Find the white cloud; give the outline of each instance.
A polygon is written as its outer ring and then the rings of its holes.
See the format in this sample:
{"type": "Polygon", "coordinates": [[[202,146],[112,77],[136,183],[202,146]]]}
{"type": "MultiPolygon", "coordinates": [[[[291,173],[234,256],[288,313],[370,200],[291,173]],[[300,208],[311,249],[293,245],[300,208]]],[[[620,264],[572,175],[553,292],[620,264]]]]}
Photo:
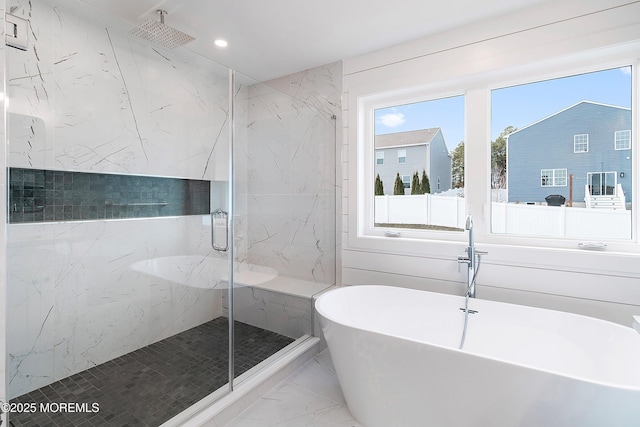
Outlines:
{"type": "Polygon", "coordinates": [[[618,69],[624,74],[629,75],[631,74],[631,67],[629,66],[625,66],[627,67],[622,67],[618,69]]]}
{"type": "Polygon", "coordinates": [[[404,114],[400,113],[390,113],[379,117],[378,119],[381,124],[387,127],[393,128],[401,125],[405,123],[405,118],[404,114]]]}

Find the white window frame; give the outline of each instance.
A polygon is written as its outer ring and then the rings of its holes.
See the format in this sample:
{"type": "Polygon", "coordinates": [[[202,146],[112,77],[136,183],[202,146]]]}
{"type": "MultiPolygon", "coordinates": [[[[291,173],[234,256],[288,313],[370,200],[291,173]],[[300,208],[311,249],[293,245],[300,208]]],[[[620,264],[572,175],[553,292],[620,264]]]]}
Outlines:
{"type": "Polygon", "coordinates": [[[630,150],[631,148],[631,130],[624,130],[620,131],[615,131],[614,136],[614,146],[615,150],[630,150]],[[620,142],[619,135],[623,133],[628,134],[628,138],[623,139],[626,143],[624,147],[619,147],[619,140],[620,142]]]}
{"type": "Polygon", "coordinates": [[[413,178],[409,175],[401,175],[401,179],[403,183],[404,188],[406,189],[410,188],[411,184],[411,179],[413,178]]]}
{"type": "MultiPolygon", "coordinates": [[[[416,72],[413,87],[408,80],[401,82],[407,86],[398,86],[399,80],[391,82],[376,81],[349,87],[347,110],[352,112],[349,129],[350,149],[350,179],[357,182],[350,189],[349,198],[357,201],[350,205],[348,243],[350,247],[404,253],[440,254],[443,247],[433,245],[434,240],[445,244],[464,241],[467,234],[453,231],[395,229],[390,231],[373,225],[373,197],[365,197],[373,192],[374,179],[369,171],[374,166],[373,153],[374,111],[377,109],[465,94],[465,154],[466,212],[474,216],[476,241],[508,247],[569,249],[576,250],[578,240],[549,238],[542,236],[521,236],[491,233],[491,192],[489,166],[491,153],[490,140],[490,109],[491,90],[620,67],[632,66],[632,93],[637,91],[638,69],[637,51],[640,47],[640,41],[626,48],[603,55],[600,51],[596,56],[579,52],[562,60],[552,59],[523,67],[504,68],[479,74],[466,74],[449,79],[443,74],[440,79],[424,80],[423,75],[416,72]],[[386,233],[394,237],[394,241],[380,240],[386,233]]],[[[607,242],[608,250],[640,254],[638,239],[638,196],[634,185],[632,207],[632,235],[630,240],[607,242]]],[[[633,146],[637,133],[638,99],[634,96],[632,104],[633,115],[631,142],[633,146]]],[[[638,174],[638,150],[633,150],[633,176],[638,174]]]]}
{"type": "Polygon", "coordinates": [[[577,134],[575,135],[574,136],[574,153],[585,153],[589,152],[589,135],[587,134],[577,134]]]}
{"type": "MultiPolygon", "coordinates": [[[[437,92],[430,88],[413,88],[409,97],[405,91],[397,92],[393,91],[358,97],[357,104],[354,108],[358,113],[360,125],[357,127],[362,130],[355,150],[363,155],[357,155],[358,177],[371,176],[375,183],[374,166],[375,158],[373,144],[374,139],[375,121],[374,114],[375,110],[387,108],[399,105],[430,101],[457,96],[464,96],[465,92],[447,90],[447,86],[439,86],[437,92]]],[[[371,237],[384,236],[386,231],[383,227],[374,227],[374,197],[357,197],[359,232],[355,238],[365,242],[371,237]]],[[[401,229],[401,234],[408,237],[413,236],[423,239],[432,233],[441,234],[441,231],[401,229]]],[[[364,195],[374,191],[372,183],[367,183],[363,178],[354,178],[358,183],[358,195],[364,195]]],[[[452,232],[459,237],[463,237],[461,232],[452,232]]]]}
{"type": "Polygon", "coordinates": [[[384,151],[382,150],[376,150],[376,165],[384,165],[384,151]]]}
{"type": "Polygon", "coordinates": [[[398,149],[397,152],[397,163],[400,164],[406,164],[406,149],[398,149]]]}
{"type": "Polygon", "coordinates": [[[566,168],[551,168],[549,169],[541,169],[540,174],[540,187],[566,187],[568,179],[567,170],[566,168]],[[550,183],[545,183],[542,178],[546,176],[550,181],[550,183]]]}

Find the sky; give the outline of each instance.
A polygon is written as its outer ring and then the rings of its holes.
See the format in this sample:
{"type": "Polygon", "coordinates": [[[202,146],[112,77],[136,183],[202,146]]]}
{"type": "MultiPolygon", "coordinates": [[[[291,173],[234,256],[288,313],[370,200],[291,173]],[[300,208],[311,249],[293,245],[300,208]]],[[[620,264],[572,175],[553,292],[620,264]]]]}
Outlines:
{"type": "MultiPolygon", "coordinates": [[[[523,85],[493,90],[491,97],[491,140],[495,140],[506,127],[511,126],[522,128],[562,110],[580,101],[584,100],[631,108],[631,67],[624,67],[523,85]]],[[[449,150],[453,150],[464,137],[464,96],[453,97],[375,110],[375,135],[437,127],[441,128],[449,150]]]]}

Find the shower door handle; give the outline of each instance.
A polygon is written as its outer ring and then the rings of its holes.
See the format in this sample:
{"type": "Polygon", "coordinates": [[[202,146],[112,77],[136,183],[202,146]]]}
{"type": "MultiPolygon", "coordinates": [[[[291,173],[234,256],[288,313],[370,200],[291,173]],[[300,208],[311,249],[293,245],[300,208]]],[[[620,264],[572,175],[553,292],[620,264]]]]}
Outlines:
{"type": "Polygon", "coordinates": [[[213,249],[219,252],[225,252],[229,249],[228,234],[228,228],[229,222],[228,213],[220,209],[217,209],[211,212],[211,242],[213,249]]]}

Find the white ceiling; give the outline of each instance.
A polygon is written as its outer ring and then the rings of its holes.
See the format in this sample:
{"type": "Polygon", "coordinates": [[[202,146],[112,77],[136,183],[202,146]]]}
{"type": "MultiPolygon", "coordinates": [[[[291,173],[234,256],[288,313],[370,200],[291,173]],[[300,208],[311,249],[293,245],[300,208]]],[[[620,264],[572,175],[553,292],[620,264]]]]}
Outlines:
{"type": "Polygon", "coordinates": [[[351,57],[467,24],[530,7],[549,0],[286,0],[80,0],[135,27],[156,16],[155,10],[163,9],[169,12],[164,23],[197,38],[188,48],[261,81],[273,78],[351,57]],[[213,46],[214,38],[225,38],[230,44],[225,50],[213,46]]]}

